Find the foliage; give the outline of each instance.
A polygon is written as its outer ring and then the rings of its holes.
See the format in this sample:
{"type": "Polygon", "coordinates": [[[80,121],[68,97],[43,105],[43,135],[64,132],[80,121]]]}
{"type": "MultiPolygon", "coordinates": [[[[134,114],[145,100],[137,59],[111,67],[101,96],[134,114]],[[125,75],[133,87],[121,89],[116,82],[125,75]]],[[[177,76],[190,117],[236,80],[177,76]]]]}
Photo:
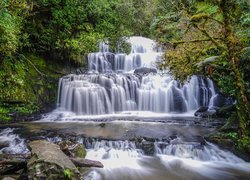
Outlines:
{"type": "Polygon", "coordinates": [[[69,180],[71,179],[72,175],[72,171],[70,169],[66,169],[63,171],[64,175],[64,179],[69,180]]]}
{"type": "Polygon", "coordinates": [[[53,72],[62,67],[52,63],[48,64],[44,59],[30,54],[20,55],[16,58],[5,59],[0,70],[0,77],[2,81],[0,81],[0,108],[7,110],[0,113],[0,119],[5,120],[9,120],[13,117],[27,115],[31,114],[38,111],[40,107],[49,102],[55,102],[56,93],[57,85],[57,79],[62,75],[53,72]],[[40,75],[34,68],[34,66],[42,72],[43,72],[47,75],[49,79],[40,75]]]}
{"type": "Polygon", "coordinates": [[[236,140],[238,136],[239,135],[235,132],[229,132],[228,134],[227,132],[227,137],[229,137],[231,139],[236,140]]]}
{"type": "Polygon", "coordinates": [[[115,48],[121,39],[121,38],[135,34],[140,35],[145,34],[149,34],[149,28],[144,28],[149,25],[153,15],[151,13],[156,5],[152,6],[148,0],[143,3],[135,0],[126,1],[124,0],[105,0],[101,1],[97,0],[90,1],[82,0],[36,0],[34,2],[32,10],[25,24],[26,28],[25,33],[29,35],[30,42],[26,48],[29,51],[38,53],[42,55],[63,60],[72,60],[79,63],[82,55],[96,50],[98,42],[107,38],[113,50],[117,50],[115,48]],[[147,22],[143,21],[147,17],[147,22]],[[142,18],[138,18],[139,15],[142,18]],[[144,9],[146,6],[147,10],[144,9]]]}
{"type": "Polygon", "coordinates": [[[152,25],[157,37],[161,43],[167,47],[164,60],[160,67],[169,69],[173,76],[183,82],[194,74],[201,74],[213,78],[221,88],[225,92],[237,98],[237,110],[240,127],[242,135],[246,137],[249,126],[249,103],[250,97],[248,92],[249,84],[249,54],[246,56],[249,45],[249,13],[250,7],[247,1],[235,1],[237,0],[228,1],[224,0],[218,1],[205,0],[207,1],[193,0],[184,1],[182,0],[173,1],[165,0],[165,7],[168,13],[161,12],[158,17],[152,25]]]}
{"type": "Polygon", "coordinates": [[[238,139],[238,147],[239,149],[248,153],[250,153],[250,137],[243,137],[245,138],[238,139]]]}
{"type": "Polygon", "coordinates": [[[7,121],[11,119],[7,114],[10,112],[10,109],[0,106],[0,121],[7,121]]]}
{"type": "Polygon", "coordinates": [[[0,64],[2,63],[5,57],[9,57],[10,56],[18,50],[19,45],[21,45],[21,37],[22,23],[26,15],[27,6],[26,2],[22,0],[20,1],[13,1],[7,0],[5,1],[1,1],[0,4],[0,64]]]}
{"type": "Polygon", "coordinates": [[[97,50],[97,45],[101,40],[109,43],[112,51],[118,51],[129,52],[130,50],[125,37],[132,35],[151,35],[150,29],[148,28],[157,9],[158,1],[118,0],[105,0],[101,1],[97,0],[36,0],[32,1],[26,0],[5,0],[0,2],[0,87],[0,102],[24,103],[24,106],[6,107],[2,108],[2,116],[7,117],[10,112],[17,112],[23,114],[28,114],[35,111],[33,107],[40,107],[44,102],[54,101],[53,97],[44,95],[56,91],[55,83],[47,82],[49,78],[57,78],[61,75],[50,72],[56,70],[59,65],[63,66],[72,62],[84,65],[84,60],[85,54],[97,50]],[[46,58],[47,62],[36,57],[38,56],[46,58]],[[34,56],[29,54],[36,54],[34,56]]]}

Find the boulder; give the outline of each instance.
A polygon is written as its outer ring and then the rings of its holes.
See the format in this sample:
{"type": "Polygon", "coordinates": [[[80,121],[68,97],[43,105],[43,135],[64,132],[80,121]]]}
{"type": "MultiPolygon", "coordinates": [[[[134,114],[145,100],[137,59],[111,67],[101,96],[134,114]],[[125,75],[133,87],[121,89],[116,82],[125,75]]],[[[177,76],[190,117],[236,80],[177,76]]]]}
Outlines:
{"type": "Polygon", "coordinates": [[[209,117],[215,114],[216,112],[216,110],[214,109],[209,109],[209,108],[205,106],[201,106],[194,114],[195,116],[200,117],[209,117]]]}
{"type": "Polygon", "coordinates": [[[29,179],[32,179],[36,180],[41,179],[62,179],[66,178],[75,179],[81,179],[80,174],[76,167],[68,157],[61,151],[59,146],[50,142],[43,140],[36,140],[38,141],[33,141],[28,144],[28,146],[31,151],[31,158],[28,162],[27,166],[28,170],[28,175],[29,179]]]}
{"type": "Polygon", "coordinates": [[[10,144],[10,139],[8,137],[4,136],[3,136],[1,137],[0,138],[0,150],[3,148],[8,147],[10,144]]]}

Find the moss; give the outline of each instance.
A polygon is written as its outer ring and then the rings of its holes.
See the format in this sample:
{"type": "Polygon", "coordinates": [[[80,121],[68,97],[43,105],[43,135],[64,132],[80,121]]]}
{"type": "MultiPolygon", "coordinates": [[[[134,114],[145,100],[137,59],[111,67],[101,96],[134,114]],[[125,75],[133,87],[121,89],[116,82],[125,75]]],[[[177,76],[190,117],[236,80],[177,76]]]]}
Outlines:
{"type": "Polygon", "coordinates": [[[74,150],[75,157],[84,158],[85,158],[86,155],[86,151],[83,145],[82,144],[78,144],[76,148],[74,150]]]}
{"type": "Polygon", "coordinates": [[[226,133],[220,132],[217,133],[209,135],[206,139],[207,139],[212,142],[218,145],[223,148],[230,149],[232,152],[235,149],[236,143],[231,137],[231,136],[226,133]]]}
{"type": "Polygon", "coordinates": [[[10,109],[0,106],[0,121],[4,121],[5,122],[10,120],[11,118],[8,116],[9,110],[10,109]]]}
{"type": "Polygon", "coordinates": [[[242,158],[248,161],[250,161],[250,137],[248,136],[246,136],[242,138],[238,131],[238,129],[234,130],[228,131],[230,130],[224,131],[220,131],[216,133],[211,134],[207,137],[206,138],[207,140],[212,142],[216,144],[222,148],[227,149],[233,152],[242,158]]]}
{"type": "Polygon", "coordinates": [[[248,154],[250,154],[250,137],[248,136],[246,137],[244,137],[238,140],[238,146],[237,146],[239,150],[244,152],[248,154]]]}
{"type": "Polygon", "coordinates": [[[57,91],[57,80],[62,75],[56,72],[64,68],[58,64],[57,64],[52,61],[48,61],[43,58],[36,56],[33,54],[27,54],[25,55],[19,55],[16,59],[10,58],[4,61],[0,70],[0,120],[9,120],[15,118],[17,114],[17,116],[29,115],[33,113],[38,111],[47,104],[54,103],[57,91]],[[43,76],[38,72],[41,72],[47,76],[43,76]]]}
{"type": "Polygon", "coordinates": [[[220,129],[221,131],[226,132],[236,131],[236,133],[239,125],[238,121],[238,117],[236,113],[237,112],[233,112],[227,120],[226,124],[220,129]]]}

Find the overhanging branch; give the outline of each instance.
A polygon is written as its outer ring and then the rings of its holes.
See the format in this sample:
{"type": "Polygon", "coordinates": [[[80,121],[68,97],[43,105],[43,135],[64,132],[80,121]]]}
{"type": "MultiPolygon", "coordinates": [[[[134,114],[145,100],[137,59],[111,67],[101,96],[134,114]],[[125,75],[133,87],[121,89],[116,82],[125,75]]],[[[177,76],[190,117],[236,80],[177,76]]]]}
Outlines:
{"type": "Polygon", "coordinates": [[[193,43],[202,42],[213,41],[210,39],[213,38],[211,39],[218,40],[216,39],[221,40],[223,39],[221,38],[216,38],[210,37],[212,38],[203,39],[188,40],[186,41],[177,41],[169,42],[175,45],[177,45],[187,43],[193,43]]]}

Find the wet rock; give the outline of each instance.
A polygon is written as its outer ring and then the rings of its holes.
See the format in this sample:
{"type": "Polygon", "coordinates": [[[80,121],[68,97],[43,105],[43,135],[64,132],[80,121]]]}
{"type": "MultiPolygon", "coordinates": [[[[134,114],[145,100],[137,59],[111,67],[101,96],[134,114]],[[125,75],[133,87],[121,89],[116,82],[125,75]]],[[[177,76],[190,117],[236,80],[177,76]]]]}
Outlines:
{"type": "Polygon", "coordinates": [[[15,180],[15,178],[11,177],[7,176],[9,177],[3,177],[2,180],[15,180]]]}
{"type": "Polygon", "coordinates": [[[157,70],[154,68],[149,68],[144,67],[136,69],[135,69],[134,73],[137,74],[146,74],[153,73],[157,73],[157,70]]]}
{"type": "Polygon", "coordinates": [[[102,123],[98,125],[103,128],[103,126],[104,128],[106,124],[105,123],[102,123]]]}
{"type": "Polygon", "coordinates": [[[226,122],[220,129],[221,131],[226,132],[237,132],[239,128],[238,116],[236,112],[234,112],[234,114],[233,112],[229,118],[228,118],[226,122]]]}
{"type": "Polygon", "coordinates": [[[205,106],[202,106],[193,114],[197,117],[201,117],[206,118],[204,117],[209,117],[216,114],[216,110],[211,108],[209,110],[209,108],[205,106]]]}
{"type": "Polygon", "coordinates": [[[29,179],[63,179],[64,177],[65,171],[69,171],[71,175],[71,179],[81,179],[79,173],[79,172],[76,167],[68,157],[61,151],[59,146],[50,142],[42,140],[38,140],[40,141],[33,141],[29,143],[29,147],[31,151],[31,158],[28,162],[27,166],[29,179]]]}
{"type": "Polygon", "coordinates": [[[10,144],[9,138],[2,136],[4,137],[0,137],[0,149],[4,148],[9,146],[10,144]]]}
{"type": "Polygon", "coordinates": [[[203,106],[201,106],[194,114],[194,115],[199,117],[203,117],[206,112],[207,112],[208,108],[209,107],[203,106]]]}
{"type": "Polygon", "coordinates": [[[141,146],[142,149],[146,155],[154,155],[155,151],[154,144],[154,142],[150,141],[144,141],[146,140],[142,141],[141,146]]]}
{"type": "Polygon", "coordinates": [[[85,158],[86,154],[86,152],[85,148],[82,144],[68,140],[64,141],[62,141],[57,144],[59,145],[61,150],[67,155],[71,157],[78,158],[85,158]]]}
{"type": "Polygon", "coordinates": [[[232,113],[232,112],[236,111],[236,106],[234,105],[227,105],[217,108],[216,112],[216,116],[219,117],[229,117],[232,113]]]}
{"type": "Polygon", "coordinates": [[[235,145],[234,141],[228,138],[227,138],[225,134],[221,133],[217,132],[219,133],[211,134],[207,137],[206,136],[206,140],[207,140],[214,143],[223,148],[228,149],[231,151],[234,151],[235,149],[235,145]]]}
{"type": "Polygon", "coordinates": [[[172,111],[180,112],[184,112],[187,111],[187,108],[184,102],[185,102],[184,98],[183,96],[175,86],[172,86],[173,100],[174,103],[173,103],[171,108],[169,109],[172,111]]]}
{"type": "Polygon", "coordinates": [[[102,168],[104,167],[102,163],[98,161],[88,160],[90,159],[76,158],[71,158],[71,161],[78,167],[95,167],[102,168]]]}

